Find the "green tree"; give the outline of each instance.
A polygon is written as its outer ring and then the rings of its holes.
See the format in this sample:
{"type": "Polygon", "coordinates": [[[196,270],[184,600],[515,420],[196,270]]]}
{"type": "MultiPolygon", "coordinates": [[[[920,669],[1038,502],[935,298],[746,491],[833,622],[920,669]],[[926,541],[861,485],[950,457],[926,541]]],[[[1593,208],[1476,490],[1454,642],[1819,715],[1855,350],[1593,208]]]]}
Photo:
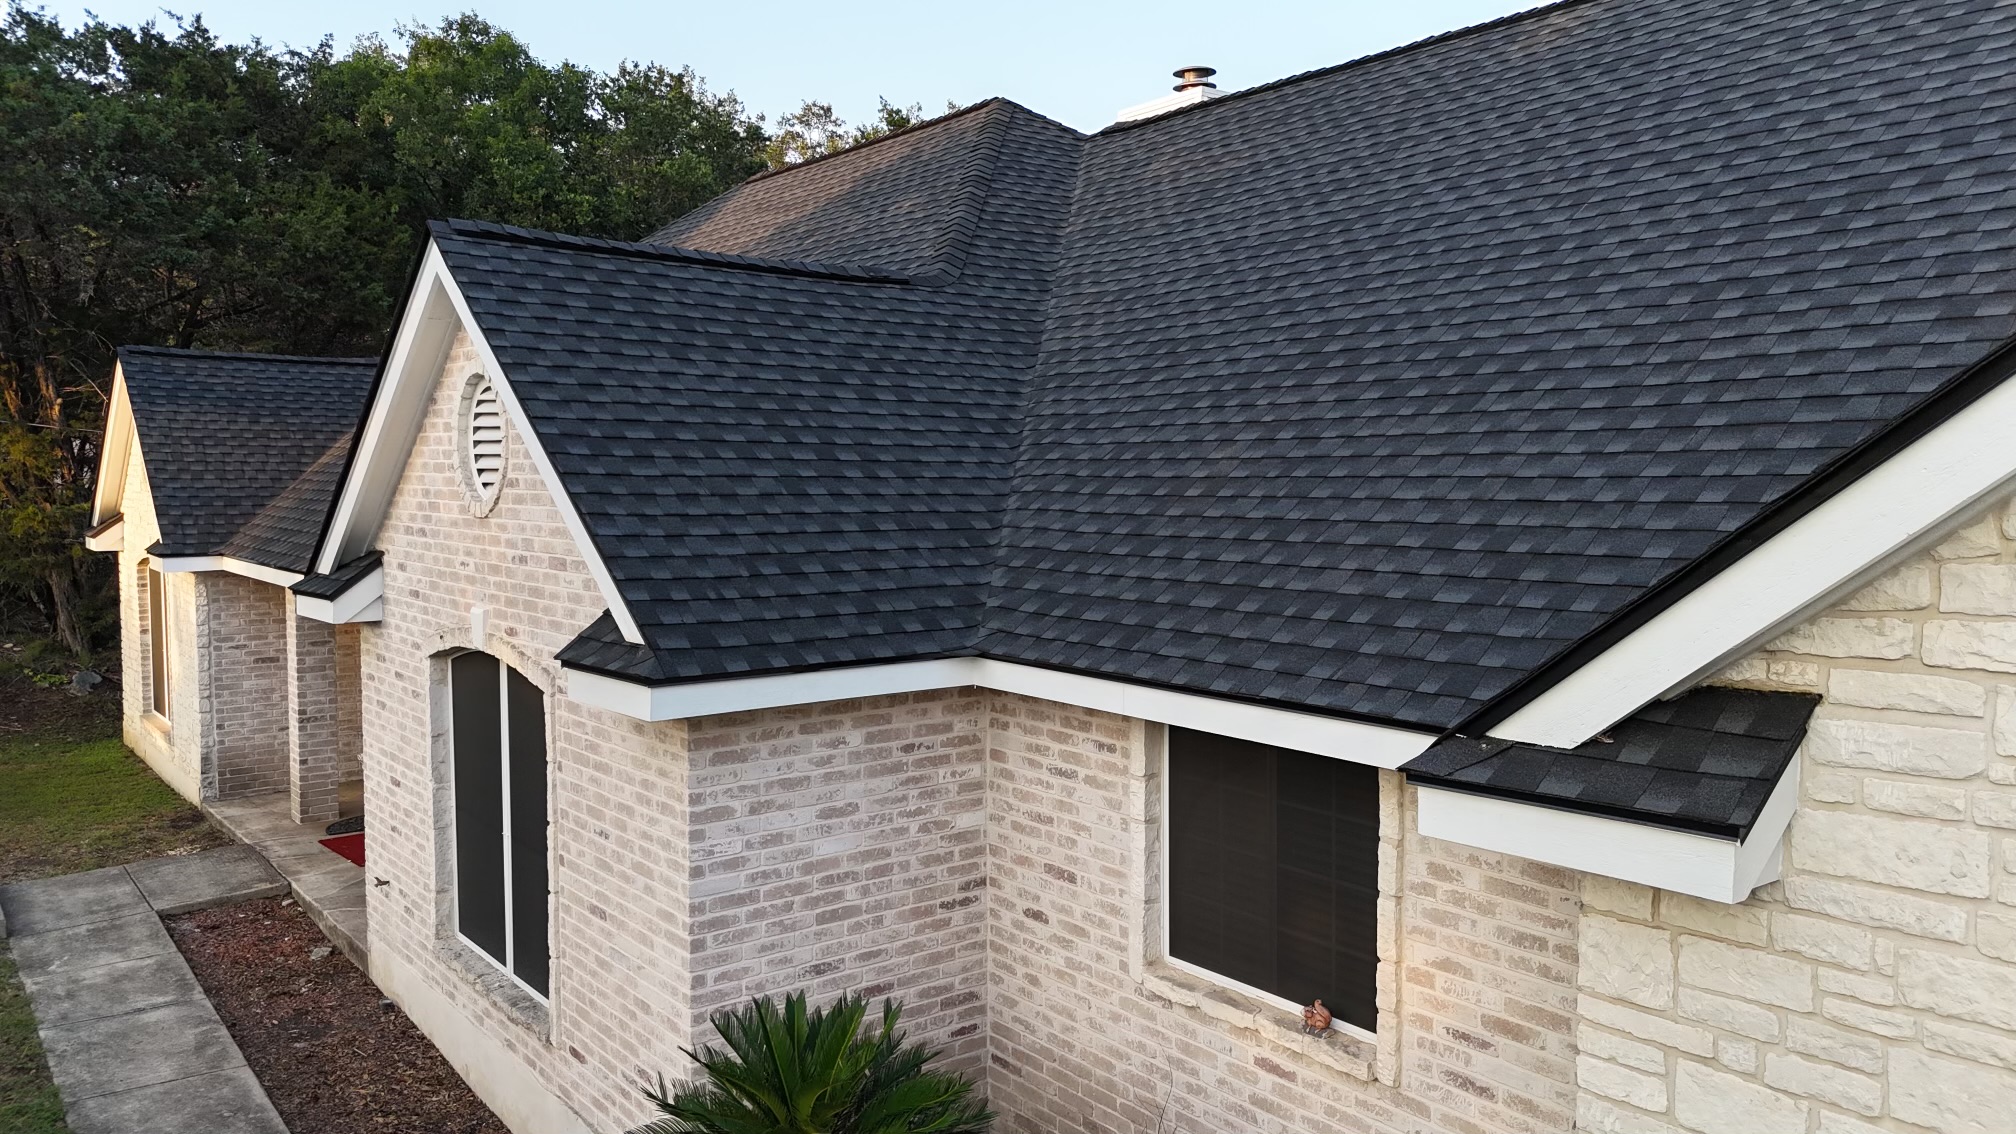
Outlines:
{"type": "Polygon", "coordinates": [[[662,1079],[647,1095],[666,1116],[637,1129],[633,1134],[979,1134],[989,1128],[994,1117],[972,1094],[974,1085],[962,1076],[927,1069],[938,1053],[921,1044],[906,1044],[897,1024],[902,1010],[894,1001],[884,1001],[880,1026],[864,1030],[868,1001],[859,995],[844,995],[831,1004],[809,1011],[804,993],[788,994],[781,1006],[770,997],[759,997],[743,1008],[713,1013],[711,1020],[726,1049],[708,1045],[686,1054],[700,1064],[704,1078],[670,1093],[662,1079]]]}
{"type": "Polygon", "coordinates": [[[318,353],[376,353],[431,217],[463,216],[606,237],[636,238],[763,168],[768,135],[731,95],[711,93],[693,71],[627,63],[610,74],[540,62],[513,36],[471,15],[400,30],[397,49],[370,39],[340,57],[327,41],[307,53],[219,43],[199,19],[124,29],[94,19],[69,32],[55,19],[12,3],[0,28],[0,617],[31,607],[69,650],[83,657],[110,625],[109,563],[80,549],[114,349],[125,343],[318,353]]]}
{"type": "MultiPolygon", "coordinates": [[[[764,159],[769,168],[778,169],[814,158],[829,155],[923,122],[927,118],[921,102],[900,107],[881,97],[876,117],[869,122],[850,128],[829,103],[806,101],[795,111],[780,117],[777,131],[764,150],[764,159]]],[[[957,111],[958,104],[947,101],[945,112],[957,111]]]]}

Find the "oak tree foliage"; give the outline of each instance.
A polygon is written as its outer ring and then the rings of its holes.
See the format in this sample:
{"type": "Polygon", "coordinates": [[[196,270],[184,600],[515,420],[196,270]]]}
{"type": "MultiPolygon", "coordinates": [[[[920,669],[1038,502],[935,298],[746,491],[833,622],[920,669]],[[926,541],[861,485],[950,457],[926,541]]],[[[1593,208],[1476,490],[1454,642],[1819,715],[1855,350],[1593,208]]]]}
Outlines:
{"type": "Polygon", "coordinates": [[[769,165],[799,160],[908,123],[916,112],[884,105],[879,122],[850,131],[835,117],[786,116],[776,137],[731,94],[712,91],[693,70],[627,62],[608,73],[540,60],[515,36],[471,14],[398,30],[391,42],[369,37],[340,54],[328,40],[305,52],[222,42],[197,18],[123,28],[92,18],[76,28],[15,2],[0,23],[0,634],[47,634],[80,661],[113,641],[109,561],[80,550],[115,349],[125,343],[316,354],[378,354],[430,218],[463,217],[632,240],[769,165]]]}

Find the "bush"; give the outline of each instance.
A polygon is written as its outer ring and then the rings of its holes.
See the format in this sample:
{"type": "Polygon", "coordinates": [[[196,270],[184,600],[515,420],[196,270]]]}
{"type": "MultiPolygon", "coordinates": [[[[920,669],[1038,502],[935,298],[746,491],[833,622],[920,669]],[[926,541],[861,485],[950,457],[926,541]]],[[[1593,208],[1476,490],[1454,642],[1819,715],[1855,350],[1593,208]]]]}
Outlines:
{"type": "Polygon", "coordinates": [[[852,993],[808,1012],[805,994],[793,993],[780,1004],[762,996],[741,1009],[714,1013],[710,1019],[727,1048],[681,1049],[701,1066],[702,1078],[669,1094],[662,1075],[656,1089],[645,1093],[665,1116],[636,1129],[632,1134],[979,1134],[988,1130],[994,1117],[973,1094],[973,1084],[963,1076],[926,1069],[939,1053],[921,1044],[904,1045],[904,1033],[896,1027],[902,1009],[895,1001],[884,1001],[880,1029],[864,1031],[868,1001],[852,993]]]}

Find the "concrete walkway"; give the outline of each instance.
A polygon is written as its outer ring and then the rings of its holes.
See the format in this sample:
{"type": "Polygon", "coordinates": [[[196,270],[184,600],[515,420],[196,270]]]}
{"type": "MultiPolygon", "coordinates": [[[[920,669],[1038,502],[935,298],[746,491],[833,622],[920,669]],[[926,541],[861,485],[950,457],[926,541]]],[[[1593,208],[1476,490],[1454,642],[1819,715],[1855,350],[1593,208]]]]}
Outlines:
{"type": "Polygon", "coordinates": [[[248,847],[227,847],[0,888],[0,925],[7,934],[73,1134],[288,1134],[285,1126],[160,921],[162,916],[286,893],[288,886],[257,852],[248,847]]]}
{"type": "Polygon", "coordinates": [[[298,824],[292,820],[287,793],[203,804],[203,812],[233,837],[257,850],[284,876],[297,901],[335,946],[367,974],[366,871],[319,844],[326,836],[326,824],[298,824]]]}

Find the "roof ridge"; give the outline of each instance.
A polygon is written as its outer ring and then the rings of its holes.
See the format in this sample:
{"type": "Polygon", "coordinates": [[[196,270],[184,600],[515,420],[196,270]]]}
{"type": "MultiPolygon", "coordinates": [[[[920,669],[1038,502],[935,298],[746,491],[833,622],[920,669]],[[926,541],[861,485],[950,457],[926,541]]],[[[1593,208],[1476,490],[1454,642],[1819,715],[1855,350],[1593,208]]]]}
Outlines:
{"type": "Polygon", "coordinates": [[[1598,3],[1602,0],[1552,0],[1546,3],[1479,23],[1439,33],[1339,63],[1302,72],[1180,107],[1146,118],[1117,121],[1093,133],[1093,137],[1120,133],[1170,121],[1210,107],[1220,106],[1255,95],[1383,62],[1440,45],[1552,15],[1570,9],[1598,3]]]}
{"type": "Polygon", "coordinates": [[[169,347],[140,344],[129,344],[118,347],[116,352],[122,356],[129,354],[149,354],[208,359],[230,359],[272,361],[291,361],[336,364],[377,365],[381,360],[376,356],[332,356],[285,354],[169,347]]]}
{"type": "Polygon", "coordinates": [[[678,261],[726,269],[866,283],[909,284],[909,277],[873,267],[826,264],[808,261],[763,258],[712,252],[666,244],[622,241],[554,232],[468,219],[430,220],[430,233],[556,248],[593,251],[639,259],[678,261]]]}
{"type": "Polygon", "coordinates": [[[777,168],[762,170],[738,184],[747,185],[771,179],[865,150],[875,145],[924,131],[976,112],[999,105],[1011,108],[1083,138],[1087,136],[1064,124],[1004,96],[993,96],[878,136],[834,152],[822,154],[777,168]]]}

